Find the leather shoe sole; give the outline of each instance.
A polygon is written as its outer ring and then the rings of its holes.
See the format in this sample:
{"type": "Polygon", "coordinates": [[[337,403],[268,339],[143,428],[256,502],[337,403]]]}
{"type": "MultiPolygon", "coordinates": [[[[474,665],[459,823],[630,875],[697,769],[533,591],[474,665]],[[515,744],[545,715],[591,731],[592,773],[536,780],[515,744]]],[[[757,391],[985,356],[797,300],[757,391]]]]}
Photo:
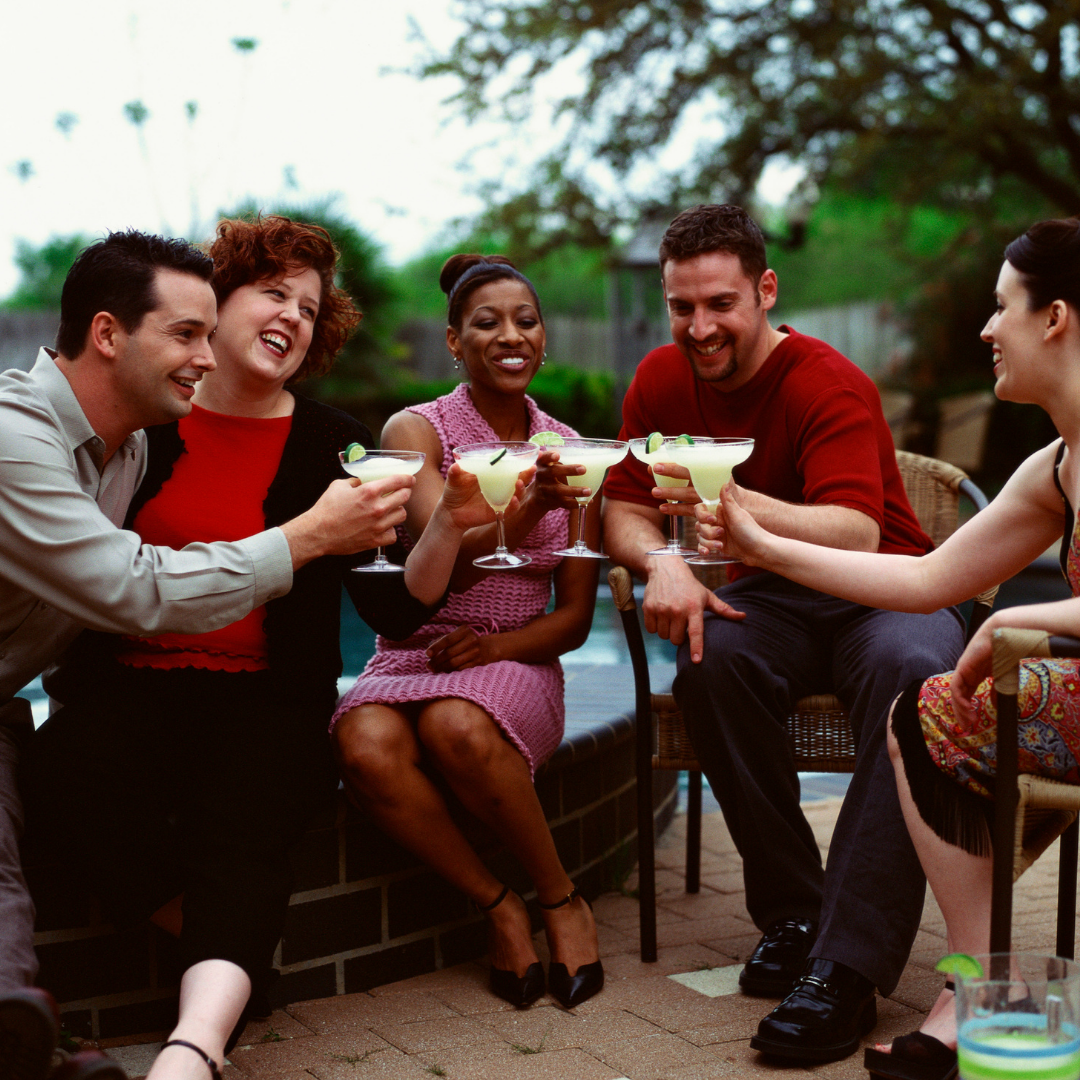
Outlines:
{"type": "Polygon", "coordinates": [[[789,1042],[776,1040],[757,1034],[750,1039],[750,1047],[770,1056],[815,1063],[824,1063],[842,1059],[854,1054],[860,1045],[861,1039],[873,1029],[877,1023],[876,996],[871,996],[861,1007],[855,1027],[855,1034],[843,1041],[827,1045],[812,1045],[794,1038],[789,1042]]]}

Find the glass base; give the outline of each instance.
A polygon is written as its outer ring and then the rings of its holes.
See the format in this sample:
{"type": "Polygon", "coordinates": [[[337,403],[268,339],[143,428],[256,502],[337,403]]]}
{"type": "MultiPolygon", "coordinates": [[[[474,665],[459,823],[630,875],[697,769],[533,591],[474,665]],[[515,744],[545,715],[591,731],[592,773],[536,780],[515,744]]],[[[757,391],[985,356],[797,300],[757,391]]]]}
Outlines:
{"type": "Polygon", "coordinates": [[[696,555],[695,557],[686,559],[687,565],[708,566],[715,566],[726,565],[740,562],[740,560],[732,558],[696,555]]]}
{"type": "Polygon", "coordinates": [[[555,551],[551,554],[567,557],[579,557],[599,559],[607,559],[606,554],[593,551],[583,544],[576,545],[572,547],[555,551]]]}
{"type": "Polygon", "coordinates": [[[355,572],[405,573],[405,567],[384,559],[382,561],[378,561],[351,568],[355,572]]]}
{"type": "Polygon", "coordinates": [[[652,550],[646,553],[648,555],[676,555],[684,558],[697,557],[699,553],[694,549],[684,548],[677,545],[673,546],[669,545],[662,548],[652,550]]]}
{"type": "Polygon", "coordinates": [[[488,570],[511,570],[527,565],[532,562],[531,558],[508,553],[504,554],[496,553],[473,560],[473,565],[488,570]]]}

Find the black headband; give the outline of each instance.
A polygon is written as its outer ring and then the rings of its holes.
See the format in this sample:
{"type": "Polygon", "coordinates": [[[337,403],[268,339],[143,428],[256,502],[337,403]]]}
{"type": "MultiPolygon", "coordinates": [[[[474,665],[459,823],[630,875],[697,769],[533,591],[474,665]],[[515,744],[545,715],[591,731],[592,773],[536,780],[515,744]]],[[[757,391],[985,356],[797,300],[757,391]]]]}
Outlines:
{"type": "Polygon", "coordinates": [[[535,288],[529,279],[514,267],[504,263],[493,263],[485,260],[472,265],[459,277],[452,287],[448,295],[448,307],[452,304],[455,295],[463,284],[472,278],[485,271],[496,269],[503,272],[503,276],[519,280],[527,286],[535,298],[536,294],[535,288]]]}

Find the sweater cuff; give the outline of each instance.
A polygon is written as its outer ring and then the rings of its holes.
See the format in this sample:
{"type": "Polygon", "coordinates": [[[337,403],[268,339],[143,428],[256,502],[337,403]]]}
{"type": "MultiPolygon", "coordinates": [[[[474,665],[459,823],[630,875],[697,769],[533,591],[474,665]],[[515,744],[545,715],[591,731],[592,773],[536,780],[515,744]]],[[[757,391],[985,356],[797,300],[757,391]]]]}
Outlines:
{"type": "Polygon", "coordinates": [[[280,528],[275,527],[237,542],[251,558],[255,582],[255,598],[252,606],[257,607],[290,591],[293,581],[292,557],[288,542],[280,528]]]}

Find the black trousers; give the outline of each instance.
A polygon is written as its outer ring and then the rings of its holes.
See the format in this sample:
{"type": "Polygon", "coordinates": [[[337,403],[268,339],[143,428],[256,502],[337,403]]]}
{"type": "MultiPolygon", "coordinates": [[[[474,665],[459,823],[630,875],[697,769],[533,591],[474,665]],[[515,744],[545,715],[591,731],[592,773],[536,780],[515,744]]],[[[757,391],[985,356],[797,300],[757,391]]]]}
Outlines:
{"type": "Polygon", "coordinates": [[[30,846],[60,844],[80,858],[107,919],[121,928],[140,922],[181,892],[184,897],[180,953],[184,969],[205,959],[226,959],[246,970],[257,993],[268,985],[274,951],[283,929],[293,879],[289,854],[321,800],[331,798],[335,776],[326,730],[327,716],[281,704],[266,672],[232,673],[187,669],[160,671],[114,666],[43,725],[32,740],[25,785],[30,846]]]}
{"type": "Polygon", "coordinates": [[[674,694],[683,711],[696,750],[743,862],[747,909],[759,929],[778,918],[806,916],[820,919],[819,936],[811,956],[842,962],[867,977],[886,995],[895,988],[918,929],[925,891],[925,879],[902,817],[885,739],[887,714],[894,699],[912,682],[953,668],[963,648],[963,623],[954,608],[923,616],[883,611],[845,602],[768,573],[740,579],[717,593],[747,618],[737,622],[706,615],[703,662],[692,665],[686,645],[680,647],[674,694]],[[833,691],[849,709],[858,751],[855,771],[834,830],[824,871],[818,844],[799,804],[800,788],[785,724],[793,705],[801,696],[833,691]]]}

